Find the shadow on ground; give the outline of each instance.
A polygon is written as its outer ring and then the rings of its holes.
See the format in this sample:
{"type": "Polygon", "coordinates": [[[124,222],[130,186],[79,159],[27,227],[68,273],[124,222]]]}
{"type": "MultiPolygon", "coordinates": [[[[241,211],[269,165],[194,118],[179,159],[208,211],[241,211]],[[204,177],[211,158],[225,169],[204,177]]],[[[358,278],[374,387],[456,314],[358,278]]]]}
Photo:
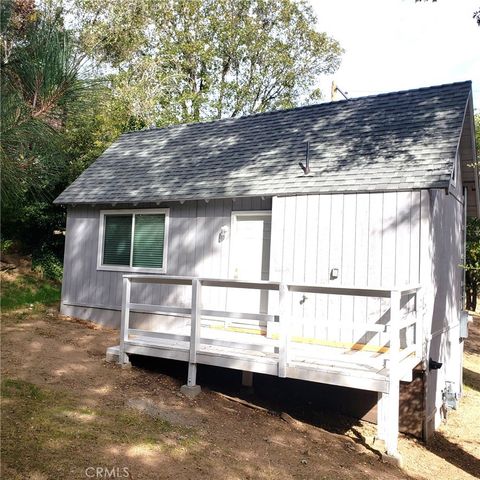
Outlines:
{"type": "MultiPolygon", "coordinates": [[[[356,405],[356,412],[359,418],[368,413],[373,406],[371,392],[356,390],[352,395],[352,389],[320,384],[287,378],[282,378],[254,373],[254,384],[252,389],[241,385],[242,371],[204,365],[198,365],[197,382],[203,389],[207,389],[244,400],[269,411],[274,415],[287,414],[294,419],[325,430],[332,433],[343,435],[347,432],[351,432],[353,438],[356,443],[360,444],[380,457],[380,450],[372,449],[360,431],[360,420],[345,413],[353,410],[351,406],[356,405]]],[[[132,355],[130,358],[134,366],[175,378],[179,385],[185,382],[187,368],[185,363],[178,361],[152,358],[132,355]]]]}
{"type": "Polygon", "coordinates": [[[437,431],[434,436],[432,441],[427,446],[428,450],[444,460],[476,478],[480,478],[480,460],[466,451],[458,445],[449,440],[445,435],[437,431]]]}

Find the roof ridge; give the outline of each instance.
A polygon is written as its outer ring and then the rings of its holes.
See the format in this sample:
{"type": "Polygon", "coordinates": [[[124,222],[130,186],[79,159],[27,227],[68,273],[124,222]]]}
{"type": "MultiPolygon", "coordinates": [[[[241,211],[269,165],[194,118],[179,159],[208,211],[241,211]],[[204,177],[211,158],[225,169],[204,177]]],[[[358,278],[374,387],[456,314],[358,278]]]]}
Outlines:
{"type": "Polygon", "coordinates": [[[458,86],[463,84],[471,86],[472,80],[465,80],[456,82],[440,84],[431,86],[421,87],[394,91],[362,96],[334,101],[317,103],[282,109],[273,110],[245,115],[238,117],[232,117],[208,120],[197,122],[193,122],[173,124],[162,127],[156,127],[139,130],[134,130],[122,133],[121,136],[125,135],[140,134],[149,132],[162,131],[175,128],[205,125],[209,125],[221,122],[225,124],[230,123],[234,123],[243,120],[255,117],[279,114],[303,110],[340,104],[351,103],[361,101],[367,99],[371,99],[414,92],[420,92],[428,90],[439,89],[447,87],[458,86]]]}

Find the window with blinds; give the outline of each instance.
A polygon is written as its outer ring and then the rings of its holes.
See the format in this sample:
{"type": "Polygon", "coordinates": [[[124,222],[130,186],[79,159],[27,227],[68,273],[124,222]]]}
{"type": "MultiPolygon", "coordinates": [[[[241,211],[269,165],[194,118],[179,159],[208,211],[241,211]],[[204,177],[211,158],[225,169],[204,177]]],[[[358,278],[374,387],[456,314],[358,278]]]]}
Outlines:
{"type": "Polygon", "coordinates": [[[164,260],[166,239],[167,217],[167,210],[159,211],[153,212],[138,211],[138,213],[117,213],[103,212],[103,238],[101,267],[109,267],[113,269],[121,269],[118,267],[127,267],[127,269],[151,269],[160,270],[164,269],[164,260]]]}
{"type": "Polygon", "coordinates": [[[106,215],[105,218],[104,244],[103,253],[103,264],[108,265],[130,265],[131,242],[132,226],[132,215],[106,215]]]}
{"type": "Polygon", "coordinates": [[[135,216],[133,252],[132,266],[137,267],[162,268],[163,264],[164,238],[165,234],[165,214],[151,215],[145,215],[141,214],[135,216]]]}

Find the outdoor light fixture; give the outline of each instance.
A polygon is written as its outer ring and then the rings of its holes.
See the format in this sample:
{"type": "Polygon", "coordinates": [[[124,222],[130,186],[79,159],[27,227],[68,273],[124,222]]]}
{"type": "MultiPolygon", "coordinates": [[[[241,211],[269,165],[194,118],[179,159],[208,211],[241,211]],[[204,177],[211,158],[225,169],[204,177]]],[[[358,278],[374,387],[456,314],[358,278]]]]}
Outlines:
{"type": "Polygon", "coordinates": [[[228,233],[229,228],[225,225],[226,226],[222,226],[219,233],[218,240],[219,243],[223,242],[226,238],[228,233]]]}

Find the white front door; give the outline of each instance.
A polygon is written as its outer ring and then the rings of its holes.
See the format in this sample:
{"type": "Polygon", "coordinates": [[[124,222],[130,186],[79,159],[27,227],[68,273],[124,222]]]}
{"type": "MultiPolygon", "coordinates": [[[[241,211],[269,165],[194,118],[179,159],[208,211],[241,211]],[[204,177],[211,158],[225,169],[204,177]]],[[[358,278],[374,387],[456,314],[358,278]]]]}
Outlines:
{"type": "MultiPolygon", "coordinates": [[[[252,281],[269,279],[271,226],[271,214],[250,214],[246,212],[234,214],[232,228],[231,274],[233,278],[238,279],[252,281]]],[[[234,289],[229,295],[229,310],[247,313],[267,313],[268,307],[268,291],[234,289]]]]}

